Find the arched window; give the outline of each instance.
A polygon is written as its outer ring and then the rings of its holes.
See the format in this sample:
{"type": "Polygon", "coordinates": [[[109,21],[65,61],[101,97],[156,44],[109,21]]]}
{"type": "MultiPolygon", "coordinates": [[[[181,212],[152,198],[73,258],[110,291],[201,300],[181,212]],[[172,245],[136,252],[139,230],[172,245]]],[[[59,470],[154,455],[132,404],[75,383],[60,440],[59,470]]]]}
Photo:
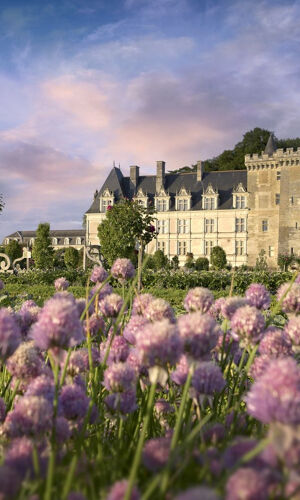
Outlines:
{"type": "Polygon", "coordinates": [[[58,242],[57,238],[52,238],[52,245],[57,245],[58,243],[58,242]]]}
{"type": "Polygon", "coordinates": [[[29,244],[31,245],[29,246],[33,246],[34,244],[34,238],[30,238],[29,244]]]}
{"type": "Polygon", "coordinates": [[[79,237],[76,238],[76,243],[77,245],[81,245],[81,238],[79,237]]]}
{"type": "Polygon", "coordinates": [[[10,242],[9,238],[6,238],[5,241],[6,246],[8,243],[9,245],[9,240],[10,242]]]}
{"type": "Polygon", "coordinates": [[[64,238],[64,243],[65,245],[69,245],[69,238],[64,238]]]}

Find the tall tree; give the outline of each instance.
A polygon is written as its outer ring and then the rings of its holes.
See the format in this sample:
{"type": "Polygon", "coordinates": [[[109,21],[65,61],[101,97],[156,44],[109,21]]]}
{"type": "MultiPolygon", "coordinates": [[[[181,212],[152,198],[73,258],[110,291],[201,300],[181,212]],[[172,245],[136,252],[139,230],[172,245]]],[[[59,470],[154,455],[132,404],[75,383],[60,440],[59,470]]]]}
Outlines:
{"type": "Polygon", "coordinates": [[[79,261],[79,253],[77,249],[73,247],[68,247],[70,248],[67,248],[64,254],[64,261],[67,268],[71,269],[75,269],[78,267],[79,261]]]}
{"type": "Polygon", "coordinates": [[[112,206],[108,207],[105,218],[98,227],[98,235],[101,247],[101,253],[110,266],[117,257],[125,257],[134,260],[137,244],[142,248],[155,237],[155,229],[152,224],[153,220],[153,209],[147,209],[141,206],[137,201],[122,200],[112,206]]]}
{"type": "Polygon", "coordinates": [[[53,265],[54,250],[51,244],[50,233],[50,223],[40,223],[37,230],[36,234],[36,238],[33,246],[32,253],[33,258],[35,262],[35,267],[44,269],[45,268],[51,268],[53,265]]]}

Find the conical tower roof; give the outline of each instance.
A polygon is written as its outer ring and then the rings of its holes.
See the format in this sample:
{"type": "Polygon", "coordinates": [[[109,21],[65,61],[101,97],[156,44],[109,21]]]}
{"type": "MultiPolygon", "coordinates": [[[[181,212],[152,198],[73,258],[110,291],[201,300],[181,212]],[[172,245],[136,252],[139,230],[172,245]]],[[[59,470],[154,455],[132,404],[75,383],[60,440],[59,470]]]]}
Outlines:
{"type": "Polygon", "coordinates": [[[267,145],[266,146],[264,152],[266,154],[272,155],[276,150],[277,149],[273,134],[274,133],[271,133],[268,139],[267,145]]]}

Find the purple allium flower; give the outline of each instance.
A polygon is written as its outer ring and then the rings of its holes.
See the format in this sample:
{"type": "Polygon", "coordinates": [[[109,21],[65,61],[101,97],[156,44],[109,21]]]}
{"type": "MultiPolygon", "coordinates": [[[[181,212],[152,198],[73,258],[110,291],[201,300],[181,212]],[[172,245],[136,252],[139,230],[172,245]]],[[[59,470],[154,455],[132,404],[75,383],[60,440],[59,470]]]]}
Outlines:
{"type": "Polygon", "coordinates": [[[136,384],[136,373],[134,369],[129,365],[125,363],[113,363],[104,371],[104,384],[103,384],[108,391],[117,392],[125,392],[134,389],[136,384]]]}
{"type": "Polygon", "coordinates": [[[73,420],[83,418],[86,414],[88,410],[89,404],[89,399],[79,385],[75,384],[70,384],[72,385],[67,385],[62,388],[61,393],[59,399],[64,416],[68,419],[73,420]]]}
{"type": "Polygon", "coordinates": [[[174,408],[169,402],[164,399],[160,399],[156,401],[154,405],[154,410],[157,415],[166,415],[172,413],[174,413],[174,408]]]}
{"type": "Polygon", "coordinates": [[[205,486],[201,486],[197,487],[191,488],[180,493],[173,499],[175,500],[220,500],[220,497],[211,489],[205,486]]]}
{"type": "Polygon", "coordinates": [[[151,294],[145,293],[146,294],[141,294],[136,296],[133,301],[132,311],[132,315],[144,315],[144,313],[147,307],[154,299],[154,298],[151,294]]]}
{"type": "Polygon", "coordinates": [[[146,319],[153,322],[160,321],[167,319],[172,323],[175,322],[175,316],[174,311],[170,305],[163,299],[157,298],[150,301],[145,309],[144,314],[146,319]]]}
{"type": "Polygon", "coordinates": [[[258,309],[268,309],[270,305],[271,300],[270,295],[268,291],[264,286],[264,285],[257,283],[252,283],[248,288],[245,293],[245,297],[247,300],[250,306],[256,307],[258,309]]]}
{"type": "Polygon", "coordinates": [[[32,475],[33,471],[33,444],[31,440],[24,436],[22,437],[13,439],[10,443],[8,448],[5,454],[5,464],[12,469],[16,470],[19,475],[23,478],[28,474],[32,475]]]}
{"type": "Polygon", "coordinates": [[[129,391],[118,393],[112,393],[105,397],[104,401],[110,411],[115,412],[119,412],[119,411],[123,414],[133,413],[137,409],[136,398],[136,390],[129,390],[129,391]]]}
{"type": "Polygon", "coordinates": [[[289,283],[285,283],[280,286],[277,292],[277,300],[280,301],[286,292],[284,299],[283,297],[282,306],[282,310],[286,313],[291,313],[298,314],[300,311],[300,283],[293,283],[291,287],[289,283]]]}
{"type": "Polygon", "coordinates": [[[176,368],[171,374],[171,379],[178,385],[184,385],[186,381],[188,375],[189,369],[189,365],[187,357],[184,353],[180,358],[178,364],[177,362],[176,368]]]}
{"type": "Polygon", "coordinates": [[[57,278],[54,283],[55,289],[58,291],[66,291],[69,286],[70,285],[68,280],[64,277],[60,277],[62,278],[57,278]]]}
{"type": "Polygon", "coordinates": [[[226,301],[225,297],[221,297],[215,301],[210,308],[208,312],[216,321],[219,320],[223,319],[222,312],[222,308],[226,301]]]}
{"type": "MultiPolygon", "coordinates": [[[[81,349],[79,349],[75,351],[72,351],[70,356],[69,359],[67,367],[67,373],[72,376],[78,375],[78,374],[83,372],[86,371],[86,367],[85,350],[81,349]]],[[[67,358],[67,353],[64,353],[64,355],[61,360],[60,362],[61,368],[63,371],[67,358]]]]}
{"type": "Polygon", "coordinates": [[[132,315],[129,321],[126,325],[123,331],[123,335],[124,337],[130,344],[135,345],[136,341],[136,334],[139,330],[143,328],[145,324],[150,323],[147,319],[142,316],[138,315],[132,315]]]}
{"type": "Polygon", "coordinates": [[[6,406],[4,401],[3,398],[0,397],[0,423],[4,422],[6,414],[6,406]]]}
{"type": "Polygon", "coordinates": [[[132,279],[135,275],[135,269],[132,263],[129,259],[125,258],[118,258],[114,263],[111,268],[111,273],[114,278],[118,279],[120,283],[124,283],[129,280],[132,279]]]}
{"type": "Polygon", "coordinates": [[[292,357],[285,358],[272,360],[266,370],[252,386],[246,398],[248,413],[264,423],[279,422],[289,424],[300,424],[300,368],[292,357]]]}
{"type": "Polygon", "coordinates": [[[14,314],[7,309],[3,308],[0,308],[0,359],[4,360],[13,354],[17,348],[21,341],[21,332],[18,325],[14,314]]]}
{"type": "Polygon", "coordinates": [[[53,412],[52,405],[45,398],[36,396],[24,396],[17,401],[13,410],[8,413],[3,426],[5,433],[12,437],[18,437],[24,435],[37,435],[45,433],[51,429],[53,412]]]}
{"type": "Polygon", "coordinates": [[[255,380],[261,376],[269,365],[273,358],[268,355],[264,354],[261,355],[256,357],[255,358],[250,369],[250,373],[251,377],[255,380]]]}
{"type": "Polygon", "coordinates": [[[239,469],[230,476],[226,486],[226,500],[269,500],[270,486],[271,486],[269,476],[264,470],[259,470],[249,467],[245,467],[239,469]]]}
{"type": "MultiPolygon", "coordinates": [[[[222,460],[226,469],[230,469],[236,466],[241,458],[247,453],[254,449],[257,444],[257,440],[252,438],[238,437],[225,449],[225,451],[223,455],[222,460]]],[[[263,465],[259,459],[259,456],[255,456],[248,465],[254,466],[258,465],[262,466],[263,465]]]]}
{"type": "Polygon", "coordinates": [[[28,386],[24,396],[35,396],[45,398],[52,406],[54,398],[55,390],[54,380],[49,377],[45,375],[40,376],[35,378],[28,386]]]}
{"type": "MultiPolygon", "coordinates": [[[[105,500],[122,500],[124,499],[128,484],[128,480],[120,480],[122,481],[117,481],[111,488],[109,491],[108,495],[105,500]]],[[[137,488],[135,486],[132,490],[130,497],[130,500],[139,500],[140,498],[140,494],[137,488]]]]}
{"type": "Polygon", "coordinates": [[[117,317],[123,305],[123,300],[118,294],[112,293],[108,295],[102,299],[99,303],[99,309],[103,316],[112,318],[117,317]]]}
{"type": "Polygon", "coordinates": [[[79,320],[77,308],[75,300],[71,300],[68,296],[62,296],[56,297],[54,296],[46,302],[39,315],[38,321],[31,327],[31,336],[34,340],[36,344],[40,349],[45,350],[55,348],[68,348],[78,344],[84,340],[82,325],[79,320]]]}
{"type": "Polygon", "coordinates": [[[151,439],[146,442],[144,446],[142,457],[143,463],[145,467],[149,470],[153,472],[157,472],[165,466],[168,461],[170,453],[170,446],[171,442],[170,438],[162,437],[158,437],[160,438],[151,439]]]}
{"type": "MultiPolygon", "coordinates": [[[[125,362],[129,354],[130,349],[128,344],[125,338],[120,335],[116,335],[113,339],[109,352],[107,360],[107,364],[110,364],[114,362],[125,362]]],[[[108,335],[108,339],[100,344],[100,359],[103,363],[106,353],[107,349],[108,349],[112,334],[108,335]]]]}
{"type": "Polygon", "coordinates": [[[68,420],[63,416],[59,416],[56,418],[55,425],[56,440],[60,443],[63,443],[69,439],[71,435],[71,431],[68,420]]]}
{"type": "Polygon", "coordinates": [[[138,374],[142,374],[147,375],[147,368],[143,365],[141,353],[140,355],[139,351],[135,348],[131,348],[129,352],[129,354],[127,358],[126,363],[133,367],[136,373],[138,374]]]}
{"type": "Polygon", "coordinates": [[[216,346],[220,335],[222,333],[220,328],[214,319],[208,314],[203,314],[199,312],[187,314],[179,317],[178,322],[179,333],[184,345],[184,349],[189,355],[195,359],[200,359],[207,358],[210,354],[211,350],[216,346]]]}
{"type": "MultiPolygon", "coordinates": [[[[91,350],[93,366],[98,366],[100,363],[100,355],[99,351],[96,347],[92,347],[91,350]]],[[[80,348],[81,355],[84,360],[85,364],[85,370],[88,370],[89,368],[89,356],[88,349],[86,348],[82,348],[81,350],[80,348]]]]}
{"type": "Polygon", "coordinates": [[[26,300],[22,305],[20,309],[17,314],[17,319],[19,323],[23,337],[27,335],[29,329],[34,322],[37,321],[38,315],[41,309],[33,300],[26,300]]]}
{"type": "Polygon", "coordinates": [[[0,500],[8,500],[15,497],[21,485],[21,479],[17,473],[15,469],[13,469],[7,465],[2,465],[0,468],[0,500]]]}
{"type": "Polygon", "coordinates": [[[105,331],[105,323],[103,318],[99,316],[98,316],[94,313],[88,318],[89,319],[84,321],[84,329],[86,336],[87,334],[88,328],[92,338],[96,337],[100,331],[101,333],[105,331]]]}
{"type": "MultiPolygon", "coordinates": [[[[98,297],[98,303],[113,292],[113,290],[112,286],[107,283],[103,285],[102,283],[96,283],[96,284],[91,290],[89,294],[89,301],[91,300],[93,296],[97,295],[96,301],[98,297]]],[[[94,305],[96,303],[93,303],[93,307],[94,305]]]]}
{"type": "Polygon", "coordinates": [[[221,370],[219,366],[211,362],[201,362],[195,370],[193,375],[191,384],[194,389],[201,395],[212,395],[216,392],[220,392],[226,386],[225,381],[221,370]]]}
{"type": "Polygon", "coordinates": [[[164,320],[149,324],[146,324],[136,335],[136,349],[140,352],[143,363],[148,366],[161,365],[165,365],[169,363],[173,366],[178,361],[182,350],[182,345],[177,326],[171,323],[166,318],[164,320]]]}
{"type": "MultiPolygon", "coordinates": [[[[87,303],[85,298],[77,298],[76,300],[76,304],[79,318],[80,318],[86,307],[87,303]]],[[[89,308],[89,313],[92,314],[94,309],[94,305],[92,304],[89,308]]]]}
{"type": "Polygon", "coordinates": [[[238,309],[247,305],[247,300],[241,297],[235,296],[236,297],[231,297],[227,298],[223,304],[221,306],[221,312],[223,317],[230,320],[234,314],[238,309]]]}
{"type": "Polygon", "coordinates": [[[100,283],[104,281],[108,278],[108,275],[107,271],[102,267],[104,266],[94,266],[91,276],[91,281],[95,283],[100,283]]]}
{"type": "Polygon", "coordinates": [[[296,352],[297,354],[300,350],[300,317],[292,317],[285,326],[284,330],[290,340],[292,344],[292,350],[296,352]]]}
{"type": "Polygon", "coordinates": [[[206,426],[203,430],[203,438],[206,443],[212,442],[215,444],[220,441],[225,437],[226,430],[224,425],[220,423],[216,423],[211,425],[206,426]]]}
{"type": "MultiPolygon", "coordinates": [[[[259,349],[260,354],[265,355],[276,357],[292,355],[292,348],[291,341],[288,334],[286,325],[285,331],[282,330],[273,326],[268,327],[265,331],[263,336],[259,344],[259,349]]],[[[299,322],[299,333],[300,331],[300,320],[299,322]]],[[[300,335],[299,338],[300,341],[300,335]]]]}
{"type": "Polygon", "coordinates": [[[220,335],[216,346],[213,351],[214,357],[217,362],[221,357],[221,353],[223,349],[224,349],[225,356],[226,355],[230,353],[233,358],[234,363],[238,365],[241,357],[242,352],[240,348],[239,343],[233,339],[231,333],[227,332],[224,339],[224,334],[220,335]]]}
{"type": "Polygon", "coordinates": [[[4,287],[4,283],[1,279],[0,281],[0,289],[1,291],[4,287]]]}
{"type": "Polygon", "coordinates": [[[7,361],[6,365],[9,372],[14,376],[19,379],[23,379],[27,380],[38,376],[45,372],[45,366],[44,361],[39,351],[35,345],[33,341],[29,342],[24,342],[20,344],[13,354],[7,361]]]}
{"type": "Polygon", "coordinates": [[[86,498],[82,493],[78,492],[70,492],[67,498],[67,500],[86,500],[86,498]]]}
{"type": "Polygon", "coordinates": [[[262,335],[265,325],[265,320],[263,315],[254,307],[253,307],[247,305],[239,308],[234,314],[231,319],[231,330],[232,335],[235,340],[239,340],[242,347],[249,344],[253,344],[258,343],[262,335]]]}
{"type": "Polygon", "coordinates": [[[189,312],[198,311],[202,313],[208,312],[214,301],[214,297],[212,293],[209,289],[202,287],[197,287],[193,289],[190,289],[186,296],[184,300],[184,308],[189,312]]]}

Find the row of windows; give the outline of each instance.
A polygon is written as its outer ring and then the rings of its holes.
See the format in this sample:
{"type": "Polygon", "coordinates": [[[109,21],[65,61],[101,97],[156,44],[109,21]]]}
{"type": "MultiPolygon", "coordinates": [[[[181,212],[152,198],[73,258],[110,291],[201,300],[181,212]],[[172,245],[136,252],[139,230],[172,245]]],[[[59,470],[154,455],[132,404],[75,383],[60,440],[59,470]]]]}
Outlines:
{"type": "MultiPolygon", "coordinates": [[[[245,255],[246,249],[246,244],[245,240],[235,240],[235,255],[240,256],[245,255]]],[[[184,241],[177,241],[177,253],[180,257],[180,255],[186,255],[188,251],[188,242],[184,241]]],[[[217,244],[211,240],[206,240],[204,243],[204,253],[206,256],[210,256],[212,249],[217,244]]],[[[157,241],[157,250],[162,250],[165,254],[167,249],[165,241],[157,241]]]]}
{"type": "MultiPolygon", "coordinates": [[[[60,244],[69,245],[70,243],[70,238],[64,238],[63,243],[59,240],[56,238],[52,238],[52,245],[56,245],[60,244]]],[[[78,237],[77,236],[75,244],[77,245],[81,245],[82,243],[82,238],[78,237]]],[[[29,245],[32,246],[33,246],[35,239],[36,238],[31,238],[29,241],[29,245]]],[[[8,238],[5,239],[5,244],[8,244],[10,240],[8,238]]],[[[17,238],[16,241],[18,241],[17,238]]]]}
{"type": "MultiPolygon", "coordinates": [[[[177,232],[180,234],[184,234],[189,232],[189,219],[177,219],[177,232]]],[[[205,233],[212,233],[216,232],[217,228],[217,221],[214,219],[205,219],[204,224],[204,229],[205,233]]],[[[246,218],[235,218],[235,232],[246,232],[246,218]]],[[[157,230],[159,234],[168,234],[168,220],[157,220],[157,230]]]]}

